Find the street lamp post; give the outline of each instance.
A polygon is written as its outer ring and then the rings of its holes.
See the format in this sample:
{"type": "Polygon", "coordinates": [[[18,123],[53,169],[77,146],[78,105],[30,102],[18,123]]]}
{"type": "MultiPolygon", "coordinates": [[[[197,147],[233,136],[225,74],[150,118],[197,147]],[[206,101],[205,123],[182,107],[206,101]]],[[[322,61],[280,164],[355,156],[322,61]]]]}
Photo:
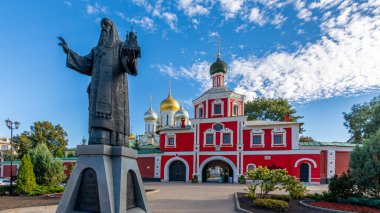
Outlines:
{"type": "Polygon", "coordinates": [[[13,129],[18,129],[20,125],[21,124],[17,121],[13,122],[9,119],[8,119],[4,122],[6,122],[6,126],[11,130],[11,137],[10,141],[11,149],[11,156],[10,161],[11,161],[10,178],[10,195],[14,194],[13,193],[13,179],[12,181],[13,173],[13,129]]]}

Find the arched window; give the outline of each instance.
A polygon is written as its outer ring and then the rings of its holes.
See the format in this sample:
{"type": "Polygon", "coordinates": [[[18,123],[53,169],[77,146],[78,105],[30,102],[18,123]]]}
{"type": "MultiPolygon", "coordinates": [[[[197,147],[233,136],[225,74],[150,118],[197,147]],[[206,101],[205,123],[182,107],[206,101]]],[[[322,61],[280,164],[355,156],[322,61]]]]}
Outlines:
{"type": "Polygon", "coordinates": [[[255,169],[256,169],[256,165],[254,164],[248,164],[247,167],[247,172],[252,171],[255,169]]]}

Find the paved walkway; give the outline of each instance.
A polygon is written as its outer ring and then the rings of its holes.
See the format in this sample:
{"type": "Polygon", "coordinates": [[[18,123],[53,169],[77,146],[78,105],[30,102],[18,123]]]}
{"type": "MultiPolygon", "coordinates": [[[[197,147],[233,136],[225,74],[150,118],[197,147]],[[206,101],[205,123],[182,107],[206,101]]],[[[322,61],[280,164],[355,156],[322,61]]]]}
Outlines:
{"type": "MultiPolygon", "coordinates": [[[[215,184],[211,183],[209,184],[205,183],[199,184],[171,183],[149,182],[151,183],[145,183],[145,189],[156,189],[160,191],[152,193],[147,195],[150,207],[153,213],[181,212],[190,213],[202,212],[209,213],[213,212],[220,213],[228,213],[235,212],[235,206],[233,198],[233,192],[243,192],[246,186],[238,184],[215,184]]],[[[13,210],[0,211],[0,213],[12,213],[16,212],[21,213],[37,212],[46,213],[54,213],[57,206],[50,206],[46,207],[37,207],[13,210]]],[[[310,193],[321,192],[327,190],[327,185],[310,185],[308,186],[310,193]]]]}

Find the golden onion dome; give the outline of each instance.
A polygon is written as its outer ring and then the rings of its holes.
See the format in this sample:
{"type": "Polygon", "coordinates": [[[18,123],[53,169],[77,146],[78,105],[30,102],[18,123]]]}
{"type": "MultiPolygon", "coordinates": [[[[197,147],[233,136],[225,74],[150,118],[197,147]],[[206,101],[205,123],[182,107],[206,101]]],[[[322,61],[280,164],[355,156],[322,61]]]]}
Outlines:
{"type": "Polygon", "coordinates": [[[175,114],[175,120],[181,120],[182,118],[186,120],[187,119],[189,119],[189,115],[187,111],[184,109],[183,104],[184,103],[181,103],[181,107],[180,108],[175,114]]]}
{"type": "Polygon", "coordinates": [[[135,140],[135,137],[133,133],[131,132],[128,138],[128,140],[135,140]]]}
{"type": "Polygon", "coordinates": [[[171,90],[171,86],[169,86],[169,93],[168,97],[161,102],[160,107],[160,111],[168,110],[177,111],[178,111],[180,107],[178,102],[172,97],[171,90]]]}
{"type": "Polygon", "coordinates": [[[148,111],[144,114],[144,120],[147,121],[157,121],[158,119],[158,117],[155,111],[153,111],[152,106],[152,99],[151,97],[150,107],[148,111]]]}

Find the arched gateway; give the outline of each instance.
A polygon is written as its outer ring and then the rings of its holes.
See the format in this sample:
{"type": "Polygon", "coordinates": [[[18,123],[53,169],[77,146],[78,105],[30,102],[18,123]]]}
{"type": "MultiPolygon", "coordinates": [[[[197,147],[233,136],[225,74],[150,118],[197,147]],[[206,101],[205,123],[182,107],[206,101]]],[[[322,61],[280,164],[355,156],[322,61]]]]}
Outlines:
{"type": "Polygon", "coordinates": [[[173,157],[165,163],[164,172],[164,181],[187,181],[189,176],[189,166],[187,162],[187,161],[180,157],[173,157]]]}
{"type": "Polygon", "coordinates": [[[230,176],[232,178],[232,182],[237,182],[237,178],[236,178],[238,173],[235,165],[230,159],[220,156],[213,156],[203,161],[199,168],[198,172],[198,176],[199,182],[207,182],[210,176],[207,175],[207,171],[209,168],[213,168],[218,167],[224,172],[223,182],[228,182],[230,176]]]}

